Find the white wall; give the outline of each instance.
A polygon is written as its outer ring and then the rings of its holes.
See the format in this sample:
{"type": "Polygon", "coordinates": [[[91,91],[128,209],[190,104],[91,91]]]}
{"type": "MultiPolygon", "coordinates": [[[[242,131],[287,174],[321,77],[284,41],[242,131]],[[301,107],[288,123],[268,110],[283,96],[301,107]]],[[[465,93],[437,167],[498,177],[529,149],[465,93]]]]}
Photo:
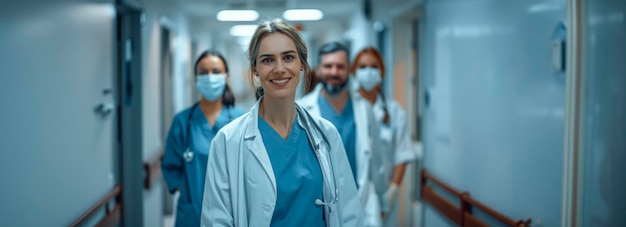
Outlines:
{"type": "Polygon", "coordinates": [[[584,60],[583,98],[585,103],[583,123],[584,137],[582,144],[584,162],[581,169],[583,183],[581,188],[582,194],[581,226],[619,226],[626,222],[625,210],[623,206],[626,202],[626,164],[626,139],[626,89],[626,67],[624,63],[626,58],[626,27],[625,23],[626,7],[626,2],[613,0],[586,0],[585,5],[586,15],[583,20],[587,30],[583,30],[584,42],[586,53],[584,60]]]}
{"type": "MultiPolygon", "coordinates": [[[[550,44],[553,31],[558,22],[566,18],[565,0],[544,0],[505,2],[492,0],[484,1],[447,0],[443,1],[427,1],[424,8],[421,64],[424,84],[430,95],[430,105],[425,109],[424,124],[424,165],[432,174],[461,191],[469,191],[472,197],[514,219],[531,217],[534,226],[559,226],[560,220],[563,152],[565,85],[550,70],[550,44]]],[[[430,208],[426,208],[425,226],[441,226],[445,221],[430,208]]]]}
{"type": "MultiPolygon", "coordinates": [[[[170,45],[173,57],[172,62],[172,97],[175,113],[184,109],[192,104],[191,91],[193,80],[192,76],[191,39],[189,20],[177,5],[168,1],[160,0],[158,1],[148,1],[141,7],[145,13],[145,22],[142,26],[143,92],[142,108],[143,131],[143,151],[144,160],[151,160],[165,145],[165,141],[162,141],[161,134],[161,82],[161,27],[164,26],[168,28],[174,38],[170,45]]],[[[162,199],[163,187],[156,185],[150,190],[144,191],[144,226],[162,226],[163,203],[162,199]]],[[[164,183],[162,180],[156,183],[164,183]]]]}
{"type": "Polygon", "coordinates": [[[353,13],[353,15],[349,21],[349,27],[345,34],[346,38],[351,40],[350,51],[350,57],[351,62],[355,58],[356,54],[362,49],[369,46],[376,46],[376,35],[373,28],[373,23],[368,20],[363,13],[360,8],[356,13],[353,13]]]}
{"type": "Polygon", "coordinates": [[[143,69],[144,89],[143,93],[144,99],[143,105],[144,111],[144,138],[145,158],[149,158],[151,153],[157,151],[163,144],[160,138],[160,130],[157,122],[160,122],[160,112],[161,64],[160,60],[161,48],[160,44],[161,40],[161,26],[165,26],[171,31],[174,38],[170,46],[172,51],[173,95],[174,110],[177,112],[191,105],[191,94],[190,85],[192,81],[192,75],[191,42],[188,20],[184,14],[173,4],[166,1],[150,1],[149,4],[144,5],[145,19],[142,29],[143,45],[143,69]]]}
{"type": "MultiPolygon", "coordinates": [[[[2,106],[12,106],[0,120],[2,137],[1,150],[10,152],[3,152],[0,165],[3,182],[9,182],[1,195],[4,206],[0,212],[0,225],[19,226],[67,225],[114,187],[117,164],[114,146],[114,128],[115,118],[101,119],[95,114],[93,108],[100,102],[114,99],[101,95],[104,88],[114,88],[114,79],[116,72],[115,9],[113,3],[73,3],[67,1],[45,7],[33,7],[26,4],[13,4],[10,9],[15,13],[1,22],[2,43],[2,66],[8,76],[1,76],[2,106]],[[39,217],[34,219],[22,216],[27,214],[39,217]],[[63,209],[58,209],[58,204],[63,204],[63,209]]],[[[160,25],[169,26],[176,38],[172,46],[173,51],[174,105],[178,110],[191,103],[191,90],[188,86],[190,75],[190,33],[185,15],[178,8],[167,1],[151,1],[141,6],[145,13],[145,22],[142,28],[143,88],[143,121],[142,138],[144,159],[149,160],[165,145],[161,138],[160,68],[160,25]]],[[[149,191],[144,191],[144,222],[146,226],[160,226],[162,219],[162,187],[155,186],[149,191]]]]}

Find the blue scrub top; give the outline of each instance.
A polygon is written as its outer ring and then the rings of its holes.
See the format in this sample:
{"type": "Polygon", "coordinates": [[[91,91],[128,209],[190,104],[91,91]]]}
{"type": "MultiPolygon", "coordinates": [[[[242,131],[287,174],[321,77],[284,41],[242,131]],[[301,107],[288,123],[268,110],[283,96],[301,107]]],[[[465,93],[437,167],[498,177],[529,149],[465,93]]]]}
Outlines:
{"type": "Polygon", "coordinates": [[[357,173],[355,148],[356,138],[356,132],[353,107],[350,97],[344,107],[341,114],[338,114],[332,106],[324,97],[320,95],[319,98],[318,103],[322,117],[328,120],[336,127],[340,134],[349,162],[353,175],[354,179],[357,179],[356,173],[357,173]]]}
{"type": "Polygon", "coordinates": [[[243,111],[233,107],[228,107],[224,106],[217,118],[214,126],[211,126],[202,112],[199,106],[197,104],[186,109],[175,116],[168,134],[161,170],[168,187],[168,190],[172,193],[179,189],[180,193],[177,206],[175,226],[200,226],[200,218],[207,161],[211,141],[219,130],[229,122],[243,114],[243,111]],[[184,154],[187,149],[193,152],[193,157],[189,160],[185,159],[184,154]]]}
{"type": "Polygon", "coordinates": [[[305,131],[298,123],[297,118],[294,122],[291,131],[285,141],[264,119],[259,116],[259,128],[263,142],[269,156],[276,179],[277,189],[277,199],[275,209],[272,217],[271,226],[325,226],[325,222],[323,218],[323,207],[315,204],[316,199],[323,200],[323,178],[318,160],[309,142],[305,131]]]}

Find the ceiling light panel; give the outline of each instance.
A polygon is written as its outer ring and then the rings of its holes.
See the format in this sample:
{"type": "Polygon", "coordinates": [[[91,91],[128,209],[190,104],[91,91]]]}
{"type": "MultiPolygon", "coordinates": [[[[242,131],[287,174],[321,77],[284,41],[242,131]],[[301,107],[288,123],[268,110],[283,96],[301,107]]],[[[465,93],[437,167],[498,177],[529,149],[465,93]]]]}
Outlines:
{"type": "Polygon", "coordinates": [[[290,21],[314,21],[321,20],[324,16],[322,11],[315,9],[293,9],[289,10],[286,10],[283,14],[283,18],[290,21]]]}
{"type": "Polygon", "coordinates": [[[259,15],[257,11],[253,10],[222,10],[217,13],[217,20],[222,21],[254,21],[258,19],[259,15]]]}

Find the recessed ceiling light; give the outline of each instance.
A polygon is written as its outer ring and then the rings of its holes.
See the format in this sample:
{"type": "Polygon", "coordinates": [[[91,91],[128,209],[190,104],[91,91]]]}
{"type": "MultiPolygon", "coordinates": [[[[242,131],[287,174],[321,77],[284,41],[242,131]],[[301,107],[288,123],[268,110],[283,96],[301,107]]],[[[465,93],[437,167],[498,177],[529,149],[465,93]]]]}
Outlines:
{"type": "Polygon", "coordinates": [[[222,21],[254,21],[258,19],[259,15],[257,11],[253,10],[223,10],[217,13],[217,20],[222,21]]]}
{"type": "Polygon", "coordinates": [[[292,9],[290,10],[286,10],[283,14],[283,18],[290,21],[312,21],[321,20],[323,17],[323,12],[319,10],[315,9],[292,9]]]}

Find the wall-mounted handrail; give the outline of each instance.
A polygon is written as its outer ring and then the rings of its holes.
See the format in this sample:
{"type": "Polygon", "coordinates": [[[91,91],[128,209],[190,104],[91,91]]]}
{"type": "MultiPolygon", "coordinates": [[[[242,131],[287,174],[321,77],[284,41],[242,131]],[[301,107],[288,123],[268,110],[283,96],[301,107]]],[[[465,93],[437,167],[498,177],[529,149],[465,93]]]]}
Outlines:
{"type": "Polygon", "coordinates": [[[157,154],[147,161],[145,161],[143,165],[145,174],[144,179],[144,189],[150,190],[148,189],[150,189],[155,178],[160,172],[161,162],[164,154],[164,150],[162,148],[157,154]]]}
{"type": "Polygon", "coordinates": [[[98,227],[109,227],[118,226],[121,220],[121,215],[122,217],[121,211],[122,203],[120,202],[115,205],[115,206],[111,211],[107,210],[106,216],[95,226],[98,227]]]}
{"type": "Polygon", "coordinates": [[[474,207],[479,209],[501,222],[509,226],[520,227],[525,227],[530,226],[531,220],[530,218],[523,220],[520,219],[516,220],[511,219],[480,202],[471,197],[468,192],[460,192],[431,175],[426,169],[422,169],[421,174],[421,191],[420,196],[422,200],[430,204],[441,213],[459,226],[489,226],[471,214],[474,207]],[[443,196],[437,195],[436,191],[427,182],[431,182],[449,192],[460,199],[459,207],[455,206],[444,198],[443,196]]]}
{"type": "MultiPolygon", "coordinates": [[[[422,180],[429,180],[436,184],[438,186],[442,188],[455,196],[460,197],[462,193],[448,185],[437,179],[429,173],[424,169],[423,169],[421,173],[422,177],[422,180]]],[[[422,182],[425,183],[427,182],[422,182]]]]}
{"type": "MultiPolygon", "coordinates": [[[[107,216],[110,214],[115,214],[114,211],[121,208],[121,192],[122,188],[120,184],[116,184],[113,189],[104,196],[104,197],[99,200],[78,218],[70,225],[71,227],[80,226],[82,225],[92,216],[100,209],[104,206],[105,207],[107,216]],[[109,201],[114,198],[116,199],[116,206],[111,211],[109,208],[109,201]]],[[[107,217],[103,218],[106,219],[107,217]]]]}
{"type": "MultiPolygon", "coordinates": [[[[462,197],[461,199],[478,208],[493,217],[509,226],[520,226],[520,224],[525,224],[526,222],[519,219],[517,220],[513,220],[498,212],[478,201],[477,201],[469,196],[468,196],[464,198],[462,197]]],[[[530,224],[530,219],[527,219],[527,223],[530,224]]]]}
{"type": "Polygon", "coordinates": [[[424,201],[430,204],[440,212],[444,216],[451,220],[454,224],[460,225],[463,221],[461,218],[462,214],[462,210],[441,196],[436,193],[432,186],[423,186],[421,192],[421,196],[424,201]]]}

